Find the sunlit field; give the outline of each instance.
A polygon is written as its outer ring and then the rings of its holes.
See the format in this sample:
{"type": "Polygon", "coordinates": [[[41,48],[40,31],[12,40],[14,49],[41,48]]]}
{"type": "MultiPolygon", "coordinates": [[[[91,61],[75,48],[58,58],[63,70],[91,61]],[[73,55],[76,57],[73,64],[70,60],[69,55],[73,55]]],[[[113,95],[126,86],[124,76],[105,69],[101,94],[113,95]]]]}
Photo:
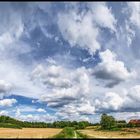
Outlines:
{"type": "Polygon", "coordinates": [[[25,128],[21,129],[5,128],[0,128],[0,138],[48,138],[52,137],[60,132],[62,129],[50,128],[25,128]]]}
{"type": "Polygon", "coordinates": [[[93,128],[91,129],[78,130],[83,134],[85,134],[90,138],[140,138],[140,128],[125,128],[120,131],[106,131],[108,130],[102,131],[96,130],[93,128]]]}

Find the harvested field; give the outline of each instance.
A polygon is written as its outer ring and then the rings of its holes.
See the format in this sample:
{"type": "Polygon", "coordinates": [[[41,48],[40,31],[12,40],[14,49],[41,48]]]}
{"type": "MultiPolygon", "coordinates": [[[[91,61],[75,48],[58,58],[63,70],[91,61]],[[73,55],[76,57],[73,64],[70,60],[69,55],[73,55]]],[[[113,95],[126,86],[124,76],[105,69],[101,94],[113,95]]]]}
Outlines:
{"type": "Polygon", "coordinates": [[[60,132],[62,129],[48,128],[25,128],[21,129],[5,128],[0,128],[0,138],[48,138],[52,137],[60,132]]]}
{"type": "Polygon", "coordinates": [[[94,129],[91,129],[79,130],[80,132],[87,135],[91,138],[140,138],[140,128],[134,128],[129,129],[126,129],[125,131],[125,129],[121,131],[102,131],[98,130],[98,131],[94,129]]]}

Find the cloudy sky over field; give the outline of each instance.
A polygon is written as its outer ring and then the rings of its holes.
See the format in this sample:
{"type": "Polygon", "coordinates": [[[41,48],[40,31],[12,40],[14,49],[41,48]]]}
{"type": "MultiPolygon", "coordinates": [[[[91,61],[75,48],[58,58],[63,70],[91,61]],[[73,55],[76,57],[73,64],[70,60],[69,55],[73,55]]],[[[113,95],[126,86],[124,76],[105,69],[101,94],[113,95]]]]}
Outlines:
{"type": "Polygon", "coordinates": [[[139,75],[140,71],[140,2],[94,2],[80,2],[70,3],[66,2],[60,3],[52,2],[37,2],[29,3],[0,3],[0,89],[0,115],[8,115],[22,120],[35,121],[75,120],[87,120],[93,122],[97,122],[100,118],[101,113],[108,113],[119,119],[140,118],[140,79],[139,75]]]}

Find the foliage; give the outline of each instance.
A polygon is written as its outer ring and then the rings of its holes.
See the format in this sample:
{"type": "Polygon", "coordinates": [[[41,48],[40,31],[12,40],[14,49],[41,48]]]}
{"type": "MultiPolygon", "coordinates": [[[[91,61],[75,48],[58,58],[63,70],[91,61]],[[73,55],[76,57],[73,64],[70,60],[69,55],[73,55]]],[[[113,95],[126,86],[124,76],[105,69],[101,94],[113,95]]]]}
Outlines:
{"type": "Polygon", "coordinates": [[[85,121],[79,121],[81,122],[73,121],[57,121],[55,122],[46,124],[49,126],[47,127],[59,128],[70,127],[74,127],[76,129],[84,129],[86,127],[91,125],[89,122],[85,121]]]}
{"type": "Polygon", "coordinates": [[[74,136],[74,128],[70,127],[65,127],[60,133],[54,136],[54,138],[73,138],[74,136]]]}
{"type": "MultiPolygon", "coordinates": [[[[12,118],[8,116],[0,116],[0,123],[7,123],[5,124],[9,123],[20,127],[29,128],[59,128],[70,127],[74,127],[76,129],[84,129],[86,127],[92,125],[89,122],[85,121],[79,121],[81,122],[73,121],[57,121],[52,123],[38,122],[34,122],[20,121],[12,118]]],[[[9,127],[9,125],[5,125],[6,128],[6,126],[9,127]]]]}
{"type": "Polygon", "coordinates": [[[88,136],[79,132],[80,131],[76,131],[76,132],[78,136],[78,138],[84,138],[84,139],[88,138],[88,136]]]}
{"type": "Polygon", "coordinates": [[[15,128],[20,129],[23,128],[18,125],[9,123],[0,123],[0,127],[5,128],[15,128]]]}
{"type": "Polygon", "coordinates": [[[126,125],[126,121],[124,120],[119,120],[115,122],[120,123],[125,123],[126,125]]]}
{"type": "Polygon", "coordinates": [[[108,130],[110,130],[116,127],[117,125],[115,118],[111,116],[109,116],[106,114],[102,114],[100,123],[101,127],[101,129],[108,130]]]}

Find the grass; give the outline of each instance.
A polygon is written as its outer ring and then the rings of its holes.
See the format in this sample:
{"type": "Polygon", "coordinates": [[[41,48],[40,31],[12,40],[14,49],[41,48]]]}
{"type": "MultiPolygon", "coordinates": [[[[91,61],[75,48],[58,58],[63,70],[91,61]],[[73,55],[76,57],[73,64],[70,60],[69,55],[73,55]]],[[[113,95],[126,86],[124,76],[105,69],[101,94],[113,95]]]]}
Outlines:
{"type": "Polygon", "coordinates": [[[60,139],[58,138],[62,139],[60,138],[67,138],[65,139],[70,138],[82,138],[80,139],[85,138],[87,138],[87,135],[83,134],[78,131],[77,131],[72,127],[65,127],[61,132],[53,137],[54,138],[60,139]]]}
{"type": "Polygon", "coordinates": [[[61,132],[53,137],[54,138],[73,138],[74,136],[74,128],[70,127],[65,127],[61,132]]]}
{"type": "Polygon", "coordinates": [[[77,138],[84,138],[85,139],[89,137],[87,135],[82,133],[78,131],[76,131],[77,135],[77,138]]]}

